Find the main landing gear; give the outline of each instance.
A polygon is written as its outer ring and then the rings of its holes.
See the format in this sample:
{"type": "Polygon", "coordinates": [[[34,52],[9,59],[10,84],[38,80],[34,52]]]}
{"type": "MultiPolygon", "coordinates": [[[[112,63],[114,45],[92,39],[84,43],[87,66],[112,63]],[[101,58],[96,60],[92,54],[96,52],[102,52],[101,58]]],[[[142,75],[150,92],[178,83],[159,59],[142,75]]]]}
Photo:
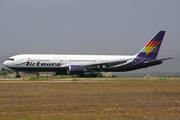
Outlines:
{"type": "Polygon", "coordinates": [[[20,76],[18,71],[14,71],[16,72],[16,78],[20,78],[22,76],[20,76]]]}

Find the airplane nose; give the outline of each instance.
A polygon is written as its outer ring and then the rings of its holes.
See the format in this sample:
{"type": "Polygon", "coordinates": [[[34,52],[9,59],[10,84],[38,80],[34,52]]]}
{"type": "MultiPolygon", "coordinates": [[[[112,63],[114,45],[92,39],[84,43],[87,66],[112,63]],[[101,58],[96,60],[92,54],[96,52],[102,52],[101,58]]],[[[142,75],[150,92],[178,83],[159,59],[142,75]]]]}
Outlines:
{"type": "Polygon", "coordinates": [[[3,62],[3,64],[6,68],[7,67],[10,65],[8,61],[4,61],[6,62],[3,62]]]}
{"type": "Polygon", "coordinates": [[[5,62],[4,60],[3,65],[6,66],[6,61],[5,62]]]}

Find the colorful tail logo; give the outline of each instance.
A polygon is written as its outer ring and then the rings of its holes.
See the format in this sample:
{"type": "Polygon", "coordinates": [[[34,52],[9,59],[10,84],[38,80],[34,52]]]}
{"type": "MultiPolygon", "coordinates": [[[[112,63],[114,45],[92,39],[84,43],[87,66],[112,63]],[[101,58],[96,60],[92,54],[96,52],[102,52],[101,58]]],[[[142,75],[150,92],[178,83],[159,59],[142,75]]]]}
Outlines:
{"type": "Polygon", "coordinates": [[[160,48],[161,44],[162,43],[165,32],[166,31],[159,31],[145,46],[143,48],[137,55],[139,57],[147,57],[152,59],[156,59],[158,53],[160,48]]]}
{"type": "Polygon", "coordinates": [[[145,46],[146,54],[147,56],[153,49],[159,45],[162,41],[158,42],[159,41],[151,41],[145,46]]]}

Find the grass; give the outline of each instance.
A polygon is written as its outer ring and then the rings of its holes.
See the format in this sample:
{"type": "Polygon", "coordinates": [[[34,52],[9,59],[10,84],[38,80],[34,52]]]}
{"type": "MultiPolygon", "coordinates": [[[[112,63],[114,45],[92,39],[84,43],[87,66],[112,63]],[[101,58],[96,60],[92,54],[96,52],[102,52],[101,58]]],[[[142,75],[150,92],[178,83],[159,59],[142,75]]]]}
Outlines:
{"type": "Polygon", "coordinates": [[[41,77],[35,76],[31,76],[30,78],[29,76],[29,81],[35,81],[39,79],[41,77]]]}
{"type": "Polygon", "coordinates": [[[83,81],[83,79],[79,80],[72,80],[67,82],[62,80],[60,81],[31,81],[29,84],[28,81],[0,81],[0,119],[5,120],[15,120],[19,119],[30,120],[40,120],[63,119],[71,119],[75,120],[84,119],[147,119],[180,119],[180,80],[161,80],[155,81],[155,79],[145,79],[141,78],[137,79],[114,79],[95,81],[92,79],[83,81]]]}
{"type": "Polygon", "coordinates": [[[72,81],[76,81],[75,77],[74,79],[73,77],[72,81]]]}

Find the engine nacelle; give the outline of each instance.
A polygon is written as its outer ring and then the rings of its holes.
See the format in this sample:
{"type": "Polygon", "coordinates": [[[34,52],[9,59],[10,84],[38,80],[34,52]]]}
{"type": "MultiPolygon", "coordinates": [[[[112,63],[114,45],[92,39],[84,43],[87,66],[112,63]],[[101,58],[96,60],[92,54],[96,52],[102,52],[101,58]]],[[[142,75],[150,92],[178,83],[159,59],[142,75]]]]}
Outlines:
{"type": "Polygon", "coordinates": [[[70,65],[67,69],[67,74],[84,74],[85,72],[85,68],[83,66],[77,65],[70,65]]]}

